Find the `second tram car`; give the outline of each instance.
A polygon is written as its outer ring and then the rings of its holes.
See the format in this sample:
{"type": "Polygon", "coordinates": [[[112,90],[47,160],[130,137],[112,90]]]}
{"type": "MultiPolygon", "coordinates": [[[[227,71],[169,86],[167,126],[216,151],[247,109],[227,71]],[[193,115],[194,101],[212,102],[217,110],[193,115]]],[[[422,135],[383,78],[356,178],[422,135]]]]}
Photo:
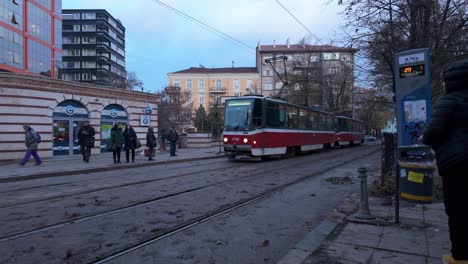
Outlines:
{"type": "Polygon", "coordinates": [[[352,144],[360,142],[364,139],[364,133],[357,131],[363,127],[359,121],[342,117],[336,117],[332,114],[289,103],[281,100],[259,96],[246,96],[235,98],[227,99],[225,103],[225,116],[223,137],[225,153],[232,157],[244,155],[257,157],[283,155],[292,152],[301,152],[341,145],[346,141],[352,144]],[[337,130],[337,124],[344,124],[341,129],[337,130]]]}

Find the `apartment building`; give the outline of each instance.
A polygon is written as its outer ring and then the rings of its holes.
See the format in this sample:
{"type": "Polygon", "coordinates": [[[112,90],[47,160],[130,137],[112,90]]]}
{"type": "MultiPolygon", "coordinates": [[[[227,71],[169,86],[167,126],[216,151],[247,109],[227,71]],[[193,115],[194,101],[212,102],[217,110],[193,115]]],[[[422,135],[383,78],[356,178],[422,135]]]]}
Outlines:
{"type": "Polygon", "coordinates": [[[61,12],[62,0],[2,0],[0,3],[0,71],[45,76],[55,78],[56,74],[57,63],[61,61],[62,57],[62,40],[61,33],[62,23],[61,12]]]}
{"type": "Polygon", "coordinates": [[[230,97],[241,96],[251,94],[259,94],[259,75],[255,67],[242,67],[220,68],[191,67],[190,68],[168,74],[169,86],[181,87],[182,91],[190,91],[194,109],[203,106],[207,111],[216,104],[223,108],[225,98],[230,97]]]}
{"type": "Polygon", "coordinates": [[[63,20],[63,79],[68,80],[111,86],[119,88],[125,88],[125,78],[126,74],[125,65],[125,29],[120,20],[115,18],[105,10],[101,9],[89,9],[85,10],[77,9],[67,9],[62,12],[63,20]]]}
{"type": "MultiPolygon", "coordinates": [[[[302,104],[306,101],[309,106],[314,105],[325,107],[327,94],[337,92],[327,90],[326,87],[336,87],[338,83],[345,83],[348,90],[352,90],[354,83],[354,55],[359,50],[347,47],[340,47],[332,45],[323,45],[291,44],[288,39],[286,44],[279,45],[275,43],[271,45],[258,45],[256,55],[256,62],[258,70],[260,74],[260,81],[261,93],[266,96],[275,96],[286,97],[290,101],[302,104]],[[298,91],[304,88],[300,86],[307,86],[308,92],[306,96],[298,91]],[[283,85],[287,79],[289,87],[283,85]],[[268,64],[266,60],[270,60],[272,64],[268,64]],[[277,77],[276,70],[281,77],[277,77]]],[[[348,100],[351,101],[352,95],[350,91],[348,100]]]]}

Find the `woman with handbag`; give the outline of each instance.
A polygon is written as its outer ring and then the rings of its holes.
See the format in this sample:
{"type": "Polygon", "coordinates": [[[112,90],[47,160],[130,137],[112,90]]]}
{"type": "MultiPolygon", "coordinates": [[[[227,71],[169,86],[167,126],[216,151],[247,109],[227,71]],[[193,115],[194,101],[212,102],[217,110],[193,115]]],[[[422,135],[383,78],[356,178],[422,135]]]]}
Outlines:
{"type": "Polygon", "coordinates": [[[116,123],[111,130],[111,133],[110,140],[113,152],[113,155],[114,163],[121,163],[120,158],[120,154],[122,146],[124,142],[124,136],[122,130],[119,126],[119,123],[116,123]]]}
{"type": "Polygon", "coordinates": [[[130,153],[131,151],[132,159],[132,163],[136,162],[135,161],[135,148],[136,150],[138,144],[136,132],[134,130],[131,125],[127,124],[127,125],[124,131],[124,140],[126,155],[126,163],[129,163],[129,159],[130,153]]]}
{"type": "Polygon", "coordinates": [[[148,148],[148,161],[150,161],[154,160],[153,157],[153,156],[155,153],[155,148],[157,144],[156,138],[152,127],[149,127],[148,130],[146,138],[146,145],[148,148]]]}

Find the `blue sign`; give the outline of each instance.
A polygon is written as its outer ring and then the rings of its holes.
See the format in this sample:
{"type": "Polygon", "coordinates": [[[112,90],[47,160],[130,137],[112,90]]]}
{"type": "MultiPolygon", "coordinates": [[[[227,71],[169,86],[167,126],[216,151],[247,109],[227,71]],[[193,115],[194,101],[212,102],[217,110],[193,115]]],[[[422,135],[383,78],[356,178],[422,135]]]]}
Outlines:
{"type": "Polygon", "coordinates": [[[114,118],[118,116],[118,111],[115,109],[111,109],[110,111],[110,115],[113,119],[114,118]]]}
{"type": "Polygon", "coordinates": [[[418,145],[422,144],[420,137],[423,133],[427,123],[430,119],[431,115],[431,89],[430,58],[429,49],[414,49],[395,54],[394,61],[395,87],[396,99],[398,142],[398,146],[418,145]]]}
{"type": "Polygon", "coordinates": [[[75,108],[73,106],[69,105],[67,107],[66,105],[65,111],[67,115],[74,115],[75,113],[75,108]]]}
{"type": "Polygon", "coordinates": [[[151,106],[147,106],[145,109],[145,113],[147,114],[151,114],[152,112],[152,107],[151,106]]]}

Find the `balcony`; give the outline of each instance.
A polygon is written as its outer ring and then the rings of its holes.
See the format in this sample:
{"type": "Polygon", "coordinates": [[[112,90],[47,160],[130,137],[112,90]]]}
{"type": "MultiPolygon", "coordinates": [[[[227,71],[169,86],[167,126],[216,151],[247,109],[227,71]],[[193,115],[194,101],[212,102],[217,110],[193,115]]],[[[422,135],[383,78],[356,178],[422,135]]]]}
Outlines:
{"type": "Polygon", "coordinates": [[[226,92],[227,89],[224,87],[210,87],[210,93],[214,93],[221,94],[227,93],[226,92]]]}

